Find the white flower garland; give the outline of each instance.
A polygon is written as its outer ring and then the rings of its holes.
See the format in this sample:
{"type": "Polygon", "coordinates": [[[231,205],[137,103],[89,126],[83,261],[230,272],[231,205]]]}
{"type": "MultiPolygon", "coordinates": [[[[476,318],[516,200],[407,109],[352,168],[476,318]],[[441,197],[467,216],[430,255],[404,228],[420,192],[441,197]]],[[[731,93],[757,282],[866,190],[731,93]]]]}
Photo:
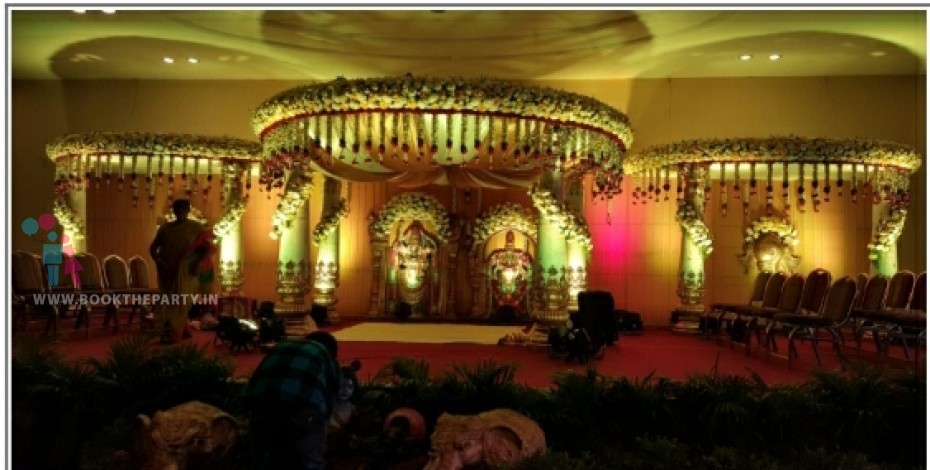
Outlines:
{"type": "Polygon", "coordinates": [[[77,157],[89,154],[196,157],[211,159],[256,160],[261,155],[262,149],[260,143],[226,137],[211,137],[183,134],[128,133],[109,132],[91,132],[85,133],[62,135],[46,145],[46,155],[53,161],[68,157],[77,157]]]}
{"type": "Polygon", "coordinates": [[[692,204],[686,201],[679,201],[678,208],[676,214],[676,219],[680,224],[684,232],[691,237],[693,241],[697,244],[701,251],[705,256],[709,255],[713,250],[713,239],[709,229],[702,217],[692,204]]]}
{"type": "Polygon", "coordinates": [[[652,147],[626,156],[624,163],[625,174],[635,174],[647,170],[685,163],[746,162],[768,163],[773,162],[849,163],[873,165],[884,165],[911,172],[915,171],[921,164],[921,157],[912,147],[889,141],[862,139],[843,139],[807,138],[792,136],[775,136],[767,138],[753,138],[690,140],[652,147]]]}
{"type": "Polygon", "coordinates": [[[328,216],[322,218],[315,228],[312,235],[313,245],[318,246],[330,234],[335,231],[339,224],[340,220],[346,216],[349,211],[347,202],[345,198],[341,198],[335,211],[328,216]]]}
{"type": "Polygon", "coordinates": [[[270,127],[296,117],[311,114],[323,114],[367,110],[436,110],[458,112],[478,112],[571,123],[605,132],[628,148],[632,142],[632,129],[628,117],[619,111],[593,98],[549,88],[524,85],[488,78],[477,79],[417,77],[409,76],[348,80],[341,77],[331,82],[300,87],[282,92],[260,105],[253,115],[252,125],[256,135],[263,135],[270,127]]]}
{"type": "Polygon", "coordinates": [[[472,232],[475,246],[481,245],[494,234],[505,229],[513,229],[535,237],[538,229],[535,215],[526,208],[514,203],[505,203],[493,207],[476,220],[472,232]]]}
{"type": "Polygon", "coordinates": [[[62,226],[71,238],[78,239],[83,239],[85,236],[85,229],[83,220],[80,217],[73,209],[64,197],[56,197],[53,203],[53,213],[56,219],[62,226]]]}
{"type": "Polygon", "coordinates": [[[234,225],[240,221],[245,211],[246,202],[245,199],[238,199],[231,205],[216,223],[213,229],[214,233],[217,238],[222,238],[230,234],[234,225]]]}
{"type": "Polygon", "coordinates": [[[396,196],[387,203],[377,215],[372,223],[372,230],[375,235],[381,237],[387,237],[394,223],[400,219],[423,219],[432,221],[436,227],[436,236],[443,242],[447,241],[451,234],[450,222],[448,214],[439,201],[431,196],[421,193],[406,193],[396,196]]]}
{"type": "Polygon", "coordinates": [[[540,212],[541,216],[545,216],[549,221],[557,225],[567,240],[571,240],[581,244],[589,253],[593,246],[593,242],[588,228],[584,219],[562,208],[548,190],[542,189],[537,185],[530,187],[529,194],[533,201],[534,205],[540,212]]]}
{"type": "Polygon", "coordinates": [[[288,182],[286,192],[278,204],[272,216],[272,230],[269,235],[273,239],[278,240],[283,233],[284,229],[290,227],[295,219],[300,208],[309,197],[313,186],[312,178],[308,175],[304,176],[294,174],[288,182]]]}
{"type": "Polygon", "coordinates": [[[763,216],[752,223],[745,231],[744,242],[748,244],[753,242],[766,233],[773,233],[777,234],[785,245],[792,246],[798,246],[799,240],[797,230],[786,220],[778,218],[763,216]]]}
{"type": "Polygon", "coordinates": [[[902,232],[906,221],[907,209],[900,207],[896,207],[891,210],[890,216],[880,221],[875,235],[872,242],[867,245],[870,260],[876,260],[883,253],[888,251],[890,247],[896,243],[902,232]]]}

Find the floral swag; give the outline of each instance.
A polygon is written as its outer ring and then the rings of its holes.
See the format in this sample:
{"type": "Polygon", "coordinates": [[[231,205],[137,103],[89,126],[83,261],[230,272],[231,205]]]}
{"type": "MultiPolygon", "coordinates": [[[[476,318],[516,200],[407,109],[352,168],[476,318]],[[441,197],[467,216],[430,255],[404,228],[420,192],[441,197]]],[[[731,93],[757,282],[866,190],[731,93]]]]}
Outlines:
{"type": "Polygon", "coordinates": [[[245,211],[246,201],[245,199],[238,199],[230,205],[222,216],[215,224],[213,229],[214,233],[217,238],[222,238],[230,234],[234,226],[239,223],[245,211]]]}
{"type": "Polygon", "coordinates": [[[899,205],[891,209],[889,217],[883,219],[879,222],[877,230],[872,242],[868,244],[869,256],[869,260],[877,260],[881,254],[887,252],[896,243],[902,232],[906,221],[907,209],[899,205]]]}
{"type": "Polygon", "coordinates": [[[708,227],[700,214],[690,202],[683,200],[679,202],[676,219],[680,224],[684,234],[688,235],[700,249],[704,256],[709,255],[713,249],[713,240],[708,227]]]}
{"type": "Polygon", "coordinates": [[[537,229],[537,221],[535,215],[526,208],[514,203],[496,205],[476,220],[473,230],[474,246],[480,246],[496,233],[506,229],[512,229],[526,234],[532,237],[536,237],[537,229]]]}
{"type": "Polygon", "coordinates": [[[273,239],[279,239],[285,228],[291,227],[298,212],[310,195],[313,186],[312,177],[308,174],[299,172],[292,173],[287,185],[286,192],[278,204],[272,217],[272,230],[269,235],[273,239]]]}
{"type": "Polygon", "coordinates": [[[446,242],[451,235],[450,221],[447,213],[439,201],[432,197],[421,193],[405,193],[393,198],[376,216],[371,225],[372,234],[380,238],[387,238],[395,222],[402,219],[428,220],[433,222],[436,227],[436,235],[441,242],[446,242]]]}
{"type": "Polygon", "coordinates": [[[46,146],[46,155],[55,162],[63,158],[83,156],[88,154],[158,156],[197,157],[211,159],[255,160],[262,152],[260,143],[226,137],[220,138],[181,134],[126,133],[107,132],[89,132],[91,133],[69,134],[55,139],[46,146]]]}
{"type": "Polygon", "coordinates": [[[80,217],[64,197],[57,197],[53,203],[53,213],[56,219],[62,226],[72,239],[83,239],[85,236],[85,229],[84,224],[80,217]]]}
{"type": "Polygon", "coordinates": [[[893,142],[862,139],[847,139],[805,138],[793,136],[775,136],[766,138],[690,140],[666,145],[659,145],[626,157],[624,164],[625,174],[634,174],[649,170],[685,163],[739,162],[744,163],[793,162],[809,163],[858,164],[888,166],[899,170],[912,172],[918,168],[921,162],[919,154],[911,147],[893,142]]]}
{"type": "Polygon", "coordinates": [[[558,226],[561,233],[565,236],[567,240],[579,243],[586,251],[590,252],[593,247],[592,239],[585,221],[580,217],[561,207],[548,190],[542,189],[536,184],[528,190],[535,207],[540,211],[541,216],[545,216],[550,222],[554,223],[558,226]]]}
{"type": "Polygon", "coordinates": [[[345,198],[340,199],[337,207],[335,211],[329,215],[323,217],[321,221],[317,225],[314,230],[312,236],[313,244],[316,246],[320,245],[329,235],[335,231],[339,224],[340,220],[346,216],[349,211],[347,202],[345,198]]]}

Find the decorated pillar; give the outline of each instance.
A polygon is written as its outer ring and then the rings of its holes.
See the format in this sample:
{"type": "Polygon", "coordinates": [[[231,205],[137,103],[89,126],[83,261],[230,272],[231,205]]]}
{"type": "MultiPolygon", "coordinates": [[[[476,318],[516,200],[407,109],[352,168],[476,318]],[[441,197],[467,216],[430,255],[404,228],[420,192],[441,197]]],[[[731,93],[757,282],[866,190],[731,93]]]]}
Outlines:
{"type": "Polygon", "coordinates": [[[590,236],[587,231],[587,227],[583,219],[584,209],[584,200],[583,181],[581,177],[576,177],[568,181],[565,196],[565,205],[573,219],[575,229],[568,234],[567,257],[568,266],[567,270],[568,284],[569,282],[568,303],[569,309],[577,309],[577,293],[587,289],[587,262],[591,247],[590,236]]]}
{"type": "Polygon", "coordinates": [[[62,227],[64,234],[68,237],[70,245],[74,248],[74,253],[85,253],[87,250],[86,229],[85,225],[87,205],[86,194],[85,190],[72,189],[65,195],[56,197],[53,203],[53,214],[58,222],[62,227]]]}
{"type": "Polygon", "coordinates": [[[556,169],[545,172],[539,184],[530,189],[530,194],[534,205],[540,213],[537,240],[537,266],[534,275],[534,287],[536,303],[531,315],[535,320],[544,324],[562,324],[568,319],[569,290],[568,275],[568,245],[562,226],[569,213],[559,200],[563,197],[561,172],[556,169]]]}
{"type": "Polygon", "coordinates": [[[276,290],[280,300],[275,309],[277,313],[295,315],[307,313],[308,309],[305,299],[310,290],[309,255],[308,243],[309,235],[308,199],[312,188],[312,178],[306,171],[294,170],[289,177],[285,187],[285,192],[273,215],[273,230],[271,236],[279,239],[278,269],[276,290]]]}
{"type": "Polygon", "coordinates": [[[898,271],[897,242],[903,230],[905,224],[909,199],[907,174],[885,170],[880,172],[872,189],[873,205],[872,211],[873,231],[872,242],[868,245],[869,257],[873,274],[878,273],[891,277],[898,271]]]}
{"type": "Polygon", "coordinates": [[[692,164],[687,164],[679,167],[685,187],[685,197],[679,201],[676,217],[682,229],[681,254],[677,294],[681,302],[672,315],[675,329],[696,330],[698,326],[698,318],[704,311],[703,301],[704,287],[704,258],[712,252],[712,239],[708,228],[703,219],[702,212],[704,205],[704,184],[707,173],[706,167],[692,164]]]}
{"type": "Polygon", "coordinates": [[[244,282],[243,263],[243,253],[241,237],[241,220],[245,210],[246,200],[243,196],[242,187],[242,177],[245,171],[244,167],[238,164],[228,163],[223,166],[222,200],[223,214],[214,227],[214,233],[218,239],[219,251],[219,278],[222,295],[238,295],[244,282]]]}
{"type": "Polygon", "coordinates": [[[369,317],[376,317],[382,316],[385,310],[386,293],[387,255],[388,241],[386,237],[378,236],[372,227],[371,232],[372,274],[370,297],[369,317]]]}
{"type": "Polygon", "coordinates": [[[339,284],[339,222],[348,212],[347,200],[341,197],[342,185],[340,181],[330,177],[326,177],[324,183],[322,216],[320,221],[313,233],[313,243],[318,246],[317,261],[314,270],[313,293],[313,303],[327,307],[329,320],[335,322],[340,318],[334,309],[334,305],[338,302],[335,291],[339,284]]]}

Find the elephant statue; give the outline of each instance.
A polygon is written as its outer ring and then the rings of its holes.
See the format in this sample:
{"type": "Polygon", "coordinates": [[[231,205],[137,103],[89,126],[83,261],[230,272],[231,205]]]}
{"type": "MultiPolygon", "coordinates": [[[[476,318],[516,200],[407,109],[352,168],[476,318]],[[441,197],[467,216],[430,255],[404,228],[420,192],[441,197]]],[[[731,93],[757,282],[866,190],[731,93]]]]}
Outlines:
{"type": "Polygon", "coordinates": [[[496,409],[471,416],[452,415],[444,413],[439,417],[432,435],[429,461],[423,470],[457,470],[480,464],[495,468],[506,463],[512,463],[546,451],[545,435],[540,426],[533,420],[510,409],[496,409]]]}
{"type": "Polygon", "coordinates": [[[164,411],[158,411],[150,418],[144,415],[137,415],[140,424],[139,435],[139,449],[144,460],[143,469],[152,470],[184,470],[188,465],[190,458],[215,460],[223,457],[233,448],[239,433],[239,424],[232,416],[213,406],[197,401],[191,401],[164,411]]]}

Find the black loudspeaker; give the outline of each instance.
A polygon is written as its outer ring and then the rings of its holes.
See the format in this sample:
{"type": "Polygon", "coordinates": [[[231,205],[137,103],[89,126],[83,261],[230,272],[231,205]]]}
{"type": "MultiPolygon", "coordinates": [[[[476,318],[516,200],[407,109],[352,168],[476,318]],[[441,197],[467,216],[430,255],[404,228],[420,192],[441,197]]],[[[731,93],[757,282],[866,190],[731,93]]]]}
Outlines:
{"type": "Polygon", "coordinates": [[[641,334],[643,330],[643,322],[639,313],[622,310],[615,310],[615,314],[617,321],[619,331],[634,334],[641,334]]]}
{"type": "Polygon", "coordinates": [[[328,313],[328,307],[324,305],[317,304],[313,304],[311,308],[310,314],[317,326],[326,325],[330,323],[328,313]]]}

